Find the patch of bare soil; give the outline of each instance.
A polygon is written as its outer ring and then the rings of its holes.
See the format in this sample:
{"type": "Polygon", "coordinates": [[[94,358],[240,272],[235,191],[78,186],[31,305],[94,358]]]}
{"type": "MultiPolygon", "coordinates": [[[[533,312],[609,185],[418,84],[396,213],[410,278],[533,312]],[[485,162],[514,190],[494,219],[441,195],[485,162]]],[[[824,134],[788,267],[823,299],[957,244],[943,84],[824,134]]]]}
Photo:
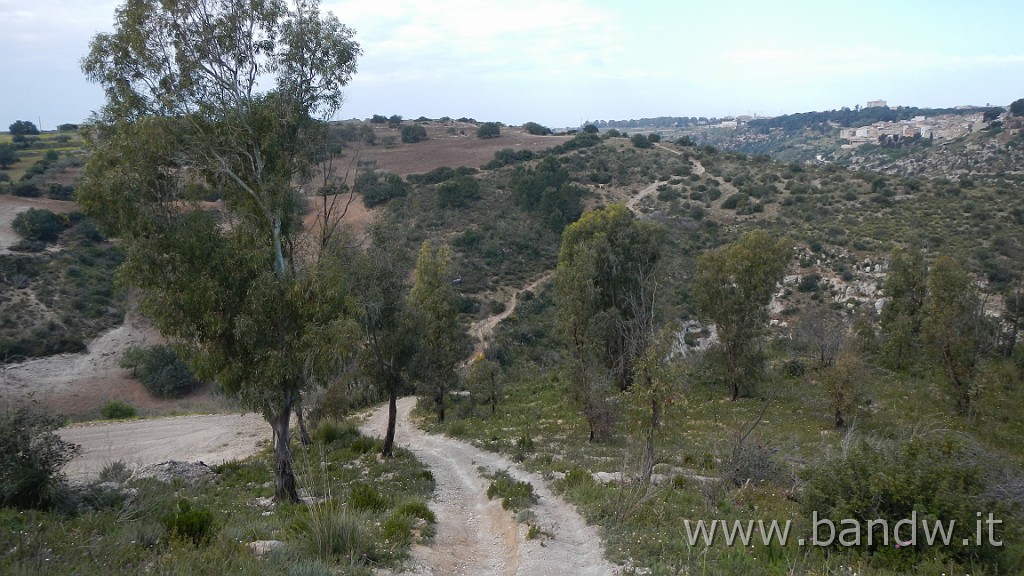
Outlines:
{"type": "Polygon", "coordinates": [[[270,441],[271,429],[260,416],[253,414],[223,414],[219,415],[196,415],[107,423],[90,423],[71,426],[58,430],[62,438],[82,446],[82,453],[64,468],[69,478],[80,481],[93,480],[106,465],[121,460],[131,469],[172,460],[191,462],[201,461],[209,465],[246,458],[254,454],[270,441]]]}
{"type": "Polygon", "coordinates": [[[64,354],[40,358],[0,367],[0,397],[7,399],[32,397],[66,415],[75,416],[96,414],[101,406],[108,400],[122,400],[137,408],[156,411],[170,411],[194,404],[209,393],[198,393],[182,400],[153,398],[138,381],[131,376],[131,371],[119,367],[123,353],[131,347],[150,345],[164,342],[157,332],[144,318],[130,311],[122,325],[98,337],[89,344],[87,352],[78,354],[64,354]]]}
{"type": "MultiPolygon", "coordinates": [[[[573,507],[553,494],[539,475],[527,472],[502,456],[481,450],[461,441],[423,432],[409,420],[416,398],[408,397],[399,400],[396,443],[411,450],[432,472],[437,483],[436,499],[431,506],[437,517],[437,534],[432,546],[413,548],[414,567],[399,576],[512,576],[541,576],[558,575],[591,576],[618,574],[618,570],[604,559],[602,546],[596,528],[588,525],[573,507]],[[517,480],[530,482],[540,501],[532,507],[539,525],[553,537],[527,540],[527,525],[517,523],[509,511],[502,509],[499,499],[488,500],[486,493],[489,481],[480,475],[479,466],[492,471],[506,470],[517,480]]],[[[363,434],[379,436],[383,434],[387,421],[387,407],[383,406],[372,414],[362,427],[363,434]]]]}
{"type": "MultiPolygon", "coordinates": [[[[377,145],[373,146],[361,146],[355,149],[355,153],[361,161],[375,161],[378,169],[404,176],[409,174],[424,173],[442,166],[454,167],[465,166],[478,168],[493,159],[496,151],[509,148],[517,151],[527,149],[535,152],[556,146],[570,140],[572,136],[538,136],[532,135],[519,128],[503,127],[500,137],[485,139],[476,137],[477,126],[470,124],[460,124],[453,126],[456,134],[448,134],[448,127],[428,126],[428,140],[410,144],[399,143],[392,146],[377,145]]],[[[375,127],[379,139],[384,136],[393,136],[400,143],[400,129],[375,127]]]]}
{"type": "Polygon", "coordinates": [[[21,238],[12,228],[13,221],[18,214],[31,208],[44,209],[59,213],[68,213],[78,210],[78,204],[68,201],[61,201],[43,198],[27,198],[10,195],[0,195],[0,254],[10,253],[9,247],[19,242],[21,238]]]}

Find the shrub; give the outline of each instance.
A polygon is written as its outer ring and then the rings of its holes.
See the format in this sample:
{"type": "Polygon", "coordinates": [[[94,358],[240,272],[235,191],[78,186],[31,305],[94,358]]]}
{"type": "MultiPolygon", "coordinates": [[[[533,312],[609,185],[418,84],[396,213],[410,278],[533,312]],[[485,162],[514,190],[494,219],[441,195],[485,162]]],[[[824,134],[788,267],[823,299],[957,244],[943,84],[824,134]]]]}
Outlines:
{"type": "Polygon", "coordinates": [[[377,491],[374,487],[362,482],[356,482],[351,485],[348,502],[350,506],[357,510],[367,510],[377,512],[383,511],[389,507],[388,500],[377,491]]]}
{"type": "Polygon", "coordinates": [[[478,199],[480,195],[480,184],[478,180],[471,176],[458,176],[452,179],[437,185],[438,202],[440,207],[462,207],[468,204],[470,201],[478,199]]]}
{"type": "Polygon", "coordinates": [[[406,186],[401,177],[395,174],[370,169],[358,174],[355,185],[357,191],[363,195],[364,204],[368,207],[373,207],[384,203],[393,198],[406,196],[407,192],[406,186]]]}
{"type": "Polygon", "coordinates": [[[198,385],[198,381],[181,359],[173,347],[166,345],[158,345],[145,348],[131,348],[125,354],[121,362],[121,367],[130,368],[151,395],[162,398],[178,398],[186,395],[193,391],[198,385]]]}
{"type": "Polygon", "coordinates": [[[401,130],[401,139],[403,143],[416,143],[427,139],[427,131],[421,124],[404,125],[401,130]]]}
{"type": "MultiPolygon", "coordinates": [[[[974,545],[974,520],[978,511],[1003,513],[995,496],[986,497],[985,477],[995,475],[985,469],[993,464],[986,463],[979,452],[966,444],[962,438],[952,435],[932,433],[912,436],[909,440],[898,443],[870,443],[862,439],[841,456],[823,462],[811,470],[802,504],[807,514],[816,512],[819,517],[886,520],[891,535],[896,522],[916,516],[931,523],[937,520],[948,526],[954,521],[951,543],[942,551],[965,565],[998,554],[1003,548],[974,545]]],[[[859,550],[873,553],[880,566],[903,571],[934,553],[919,536],[916,546],[900,545],[901,549],[894,550],[892,542],[885,543],[880,530],[871,546],[866,543],[859,550]]]]}
{"type": "Polygon", "coordinates": [[[12,228],[25,239],[30,241],[49,242],[56,240],[67,223],[66,218],[47,210],[32,208],[17,215],[12,222],[12,228]]]}
{"type": "Polygon", "coordinates": [[[14,187],[12,191],[13,196],[36,198],[40,196],[41,192],[38,186],[31,182],[23,182],[14,187]]]}
{"type": "Polygon", "coordinates": [[[485,122],[478,127],[477,134],[477,138],[494,138],[500,136],[500,127],[498,123],[492,122],[485,122]]]}
{"type": "Polygon", "coordinates": [[[114,420],[133,418],[137,416],[137,410],[132,406],[120,400],[110,400],[105,403],[101,409],[101,414],[104,419],[114,420]]]}
{"type": "Polygon", "coordinates": [[[214,519],[213,514],[209,509],[202,507],[194,507],[188,500],[180,499],[176,507],[176,511],[165,518],[165,525],[170,536],[189,541],[197,547],[208,542],[214,531],[214,519]]]}
{"type": "Polygon", "coordinates": [[[528,507],[537,502],[537,497],[533,491],[532,485],[528,482],[517,481],[510,476],[508,472],[503,470],[495,474],[487,492],[488,500],[499,496],[502,500],[502,507],[507,510],[518,511],[528,507]]]}
{"type": "Polygon", "coordinates": [[[651,148],[653,145],[650,140],[646,135],[642,134],[634,134],[631,138],[632,144],[637,148],[651,148]]]}
{"type": "Polygon", "coordinates": [[[309,514],[297,520],[292,528],[301,535],[299,540],[306,543],[314,555],[323,560],[346,558],[351,564],[373,555],[374,540],[363,527],[371,521],[366,514],[344,510],[336,502],[330,501],[312,505],[308,508],[309,514]]]}
{"type": "Polygon", "coordinates": [[[316,431],[316,436],[319,441],[325,444],[339,443],[342,444],[350,444],[359,437],[358,431],[352,424],[343,425],[333,420],[321,419],[318,424],[316,431]]]}
{"type": "Polygon", "coordinates": [[[65,441],[54,432],[63,425],[63,420],[36,402],[7,405],[0,414],[0,505],[24,508],[48,508],[58,503],[66,491],[61,469],[81,451],[79,446],[65,441]]]}
{"type": "Polygon", "coordinates": [[[538,123],[534,122],[528,122],[523,125],[523,127],[529,134],[534,135],[548,135],[552,133],[550,129],[538,123]]]}

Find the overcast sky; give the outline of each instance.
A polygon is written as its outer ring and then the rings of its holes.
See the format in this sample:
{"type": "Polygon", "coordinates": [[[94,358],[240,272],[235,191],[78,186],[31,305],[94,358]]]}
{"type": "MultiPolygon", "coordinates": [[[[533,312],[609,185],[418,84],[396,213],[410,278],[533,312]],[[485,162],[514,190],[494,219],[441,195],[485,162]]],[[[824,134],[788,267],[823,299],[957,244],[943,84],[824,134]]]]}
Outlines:
{"type": "MultiPolygon", "coordinates": [[[[517,124],[533,120],[553,127],[576,126],[587,120],[671,116],[773,115],[852,106],[883,98],[892,106],[1004,105],[1024,96],[1024,43],[1019,42],[1024,5],[1020,0],[863,0],[842,2],[769,0],[631,1],[593,0],[323,0],[323,7],[354,29],[364,52],[339,118],[399,114],[407,118],[452,116],[517,124]]],[[[85,81],[78,66],[94,33],[111,30],[116,0],[0,0],[0,71],[0,131],[19,118],[53,129],[57,124],[81,122],[104,102],[100,88],[85,81]]]]}

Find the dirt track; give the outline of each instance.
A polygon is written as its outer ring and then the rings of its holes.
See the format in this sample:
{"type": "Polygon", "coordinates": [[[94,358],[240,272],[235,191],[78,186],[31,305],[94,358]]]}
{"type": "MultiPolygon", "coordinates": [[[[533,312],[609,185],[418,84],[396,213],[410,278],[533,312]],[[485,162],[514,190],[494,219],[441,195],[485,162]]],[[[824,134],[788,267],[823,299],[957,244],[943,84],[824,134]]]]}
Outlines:
{"type": "MultiPolygon", "coordinates": [[[[463,442],[442,436],[427,434],[410,422],[409,415],[415,404],[415,397],[399,399],[396,444],[410,449],[432,472],[437,482],[437,495],[431,506],[438,518],[436,539],[432,546],[413,548],[414,569],[399,576],[447,576],[451,575],[484,576],[613,575],[617,570],[603,558],[602,546],[596,529],[586,524],[573,507],[551,493],[540,476],[525,471],[502,456],[481,450],[463,442]],[[517,523],[510,512],[502,508],[499,500],[487,500],[486,492],[489,482],[479,474],[478,467],[484,467],[491,471],[506,470],[517,480],[531,482],[540,501],[532,507],[540,527],[553,534],[553,538],[526,539],[526,525],[517,523]]],[[[364,434],[380,436],[386,428],[387,410],[383,405],[363,424],[364,434]]]]}

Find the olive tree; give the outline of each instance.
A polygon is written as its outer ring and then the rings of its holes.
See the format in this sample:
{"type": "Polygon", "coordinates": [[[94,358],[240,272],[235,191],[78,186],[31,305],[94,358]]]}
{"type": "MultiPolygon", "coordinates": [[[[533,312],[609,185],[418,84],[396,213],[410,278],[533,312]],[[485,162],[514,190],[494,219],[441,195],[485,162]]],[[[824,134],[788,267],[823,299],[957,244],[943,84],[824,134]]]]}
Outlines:
{"type": "Polygon", "coordinates": [[[96,34],[81,65],[87,77],[103,87],[107,102],[86,130],[90,151],[78,197],[85,210],[110,235],[121,239],[127,255],[118,277],[141,292],[140,304],[164,335],[177,340],[199,376],[214,379],[266,419],[274,431],[275,495],[279,500],[297,500],[289,438],[289,417],[310,382],[328,377],[355,331],[345,313],[345,287],[326,234],[310,241],[302,223],[317,153],[323,150],[324,121],[342,105],[342,89],[352,77],[359,48],[351,31],[330,14],[320,15],[318,0],[187,1],[126,0],[117,10],[113,32],[96,34]],[[182,191],[198,180],[224,198],[220,215],[204,211],[182,191]]]}

